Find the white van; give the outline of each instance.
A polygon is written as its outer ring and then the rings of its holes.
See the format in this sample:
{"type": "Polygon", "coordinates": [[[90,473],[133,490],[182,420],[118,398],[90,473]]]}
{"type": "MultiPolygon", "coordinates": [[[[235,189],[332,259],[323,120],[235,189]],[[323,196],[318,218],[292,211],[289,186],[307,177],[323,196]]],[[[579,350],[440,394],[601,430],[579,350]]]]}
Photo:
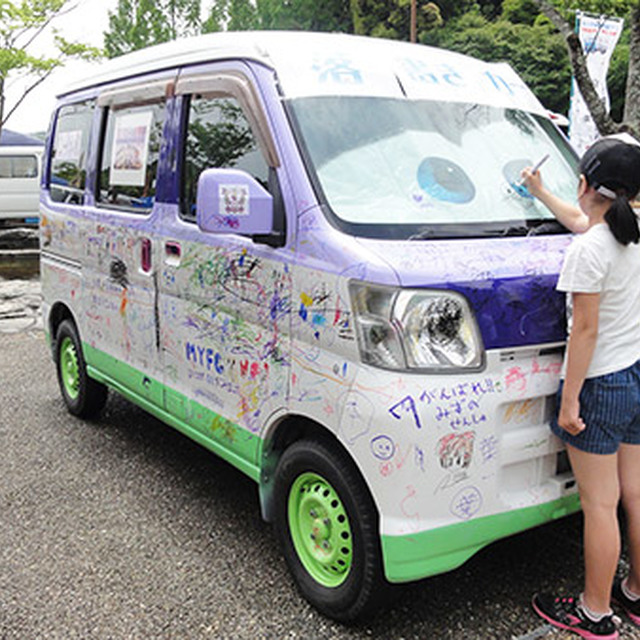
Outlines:
{"type": "Polygon", "coordinates": [[[43,313],[64,401],[72,414],[88,418],[102,408],[110,388],[231,463],[257,482],[264,518],[275,523],[287,563],[303,595],[321,611],[341,621],[365,617],[386,602],[387,587],[454,569],[490,542],[576,511],[580,503],[562,444],[550,431],[566,336],[565,299],[554,287],[570,235],[520,183],[520,171],[548,155],[544,180],[561,198],[575,198],[577,157],[540,103],[508,65],[487,63],[430,47],[336,34],[222,33],[177,41],[115,59],[59,97],[47,145],[41,207],[43,313]]]}
{"type": "Polygon", "coordinates": [[[9,220],[20,220],[33,221],[37,220],[39,204],[39,186],[42,157],[44,146],[26,145],[0,145],[0,221],[9,220]]]}

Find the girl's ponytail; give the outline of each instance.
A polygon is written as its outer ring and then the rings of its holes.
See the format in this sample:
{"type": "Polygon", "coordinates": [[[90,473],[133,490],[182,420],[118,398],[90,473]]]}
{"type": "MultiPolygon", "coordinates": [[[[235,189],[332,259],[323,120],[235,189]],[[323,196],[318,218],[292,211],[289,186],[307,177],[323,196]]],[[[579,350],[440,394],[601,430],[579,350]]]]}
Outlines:
{"type": "Polygon", "coordinates": [[[618,195],[611,205],[604,218],[617,241],[626,246],[631,243],[638,244],[640,237],[640,230],[638,226],[638,219],[626,196],[622,195],[618,195]]]}

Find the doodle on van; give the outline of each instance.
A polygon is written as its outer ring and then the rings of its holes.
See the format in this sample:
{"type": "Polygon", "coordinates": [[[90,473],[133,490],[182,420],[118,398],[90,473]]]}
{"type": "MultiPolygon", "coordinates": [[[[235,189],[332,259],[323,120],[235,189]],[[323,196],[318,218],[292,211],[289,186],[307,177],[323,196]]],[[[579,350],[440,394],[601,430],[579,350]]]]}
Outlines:
{"type": "Polygon", "coordinates": [[[448,434],[440,439],[437,446],[437,452],[441,467],[445,469],[466,469],[470,466],[473,455],[473,451],[475,438],[475,432],[471,431],[461,433],[456,433],[448,434]]]}
{"type": "Polygon", "coordinates": [[[410,414],[413,418],[417,428],[421,429],[422,427],[416,407],[415,399],[409,395],[404,398],[394,405],[389,408],[389,413],[399,420],[403,417],[403,414],[410,414]]]}
{"type": "Polygon", "coordinates": [[[480,491],[476,487],[470,486],[462,489],[455,495],[450,504],[450,510],[453,515],[463,520],[469,520],[481,509],[483,501],[480,491]]]}
{"type": "Polygon", "coordinates": [[[417,491],[414,485],[410,485],[406,487],[406,493],[400,504],[401,513],[405,516],[407,525],[408,532],[414,532],[419,530],[419,522],[420,516],[417,510],[417,491]]]}
{"type": "Polygon", "coordinates": [[[363,394],[358,392],[349,391],[341,404],[343,407],[342,417],[339,428],[339,431],[346,442],[351,445],[359,438],[365,435],[369,432],[374,412],[374,407],[372,401],[363,394]]]}
{"type": "Polygon", "coordinates": [[[455,86],[464,85],[462,76],[451,65],[445,64],[427,64],[424,60],[409,58],[405,58],[400,61],[404,69],[412,80],[420,83],[437,84],[441,82],[455,86]]]}
{"type": "Polygon", "coordinates": [[[395,455],[395,445],[392,439],[385,435],[379,435],[372,439],[370,444],[373,455],[380,460],[389,460],[395,455]]]}
{"type": "Polygon", "coordinates": [[[468,477],[467,470],[472,462],[475,437],[475,432],[471,431],[461,433],[454,433],[448,434],[439,440],[437,446],[437,454],[441,467],[449,472],[436,487],[435,492],[448,488],[463,481],[468,477]]]}
{"type": "Polygon", "coordinates": [[[128,288],[129,284],[127,273],[127,267],[125,263],[120,259],[116,258],[111,262],[109,270],[109,274],[110,280],[121,286],[125,289],[128,288]]]}
{"type": "Polygon", "coordinates": [[[362,84],[363,81],[361,72],[352,66],[351,61],[345,56],[336,55],[322,60],[314,60],[312,68],[317,74],[318,81],[321,83],[330,82],[349,85],[362,84]]]}
{"type": "Polygon", "coordinates": [[[490,435],[480,440],[479,445],[480,454],[482,458],[483,463],[489,462],[497,457],[498,453],[499,441],[497,437],[493,435],[490,435]]]}

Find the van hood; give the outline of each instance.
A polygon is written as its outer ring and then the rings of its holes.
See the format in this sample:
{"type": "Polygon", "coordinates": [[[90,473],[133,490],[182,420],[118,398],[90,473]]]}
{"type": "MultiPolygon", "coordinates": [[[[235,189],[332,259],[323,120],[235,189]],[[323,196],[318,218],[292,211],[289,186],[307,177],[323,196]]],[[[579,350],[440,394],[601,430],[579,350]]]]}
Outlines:
{"type": "Polygon", "coordinates": [[[382,260],[395,272],[399,286],[407,287],[425,287],[455,290],[465,296],[473,309],[487,349],[512,347],[559,342],[566,340],[565,296],[555,289],[564,254],[573,238],[570,234],[521,238],[404,241],[400,242],[359,239],[360,243],[382,260]]]}

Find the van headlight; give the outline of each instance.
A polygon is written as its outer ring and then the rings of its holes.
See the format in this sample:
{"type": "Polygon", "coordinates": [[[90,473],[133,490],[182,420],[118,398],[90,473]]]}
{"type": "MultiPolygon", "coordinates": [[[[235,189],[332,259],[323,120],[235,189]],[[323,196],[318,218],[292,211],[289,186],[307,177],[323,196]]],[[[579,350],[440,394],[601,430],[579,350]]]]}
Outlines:
{"type": "Polygon", "coordinates": [[[465,298],[454,291],[430,289],[401,289],[351,282],[350,288],[355,324],[362,361],[378,367],[392,370],[415,369],[441,371],[445,370],[480,369],[484,366],[484,351],[480,334],[471,310],[465,298]]]}

